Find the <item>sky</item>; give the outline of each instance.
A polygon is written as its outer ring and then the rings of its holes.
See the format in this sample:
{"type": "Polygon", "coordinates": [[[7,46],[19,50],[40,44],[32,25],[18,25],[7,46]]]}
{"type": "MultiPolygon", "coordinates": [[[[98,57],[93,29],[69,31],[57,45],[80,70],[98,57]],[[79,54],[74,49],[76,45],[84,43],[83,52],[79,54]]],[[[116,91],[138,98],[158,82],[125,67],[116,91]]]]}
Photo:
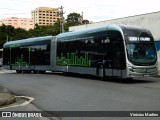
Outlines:
{"type": "Polygon", "coordinates": [[[83,12],[84,19],[95,22],[103,21],[113,19],[125,17],[142,14],[160,11],[160,8],[158,0],[0,0],[0,19],[3,18],[13,17],[26,18],[31,18],[31,10],[33,10],[38,7],[48,7],[57,8],[61,6],[65,7],[64,8],[64,17],[66,18],[69,13],[75,12],[80,14],[83,12]]]}

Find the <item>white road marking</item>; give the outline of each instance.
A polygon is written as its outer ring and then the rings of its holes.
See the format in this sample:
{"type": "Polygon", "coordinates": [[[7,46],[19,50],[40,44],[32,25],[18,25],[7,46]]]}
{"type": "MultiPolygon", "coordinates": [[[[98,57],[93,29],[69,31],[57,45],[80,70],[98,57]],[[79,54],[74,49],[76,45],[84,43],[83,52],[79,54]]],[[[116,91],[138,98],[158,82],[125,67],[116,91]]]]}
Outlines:
{"type": "Polygon", "coordinates": [[[15,96],[16,98],[20,98],[29,99],[27,100],[23,103],[15,105],[13,105],[5,107],[0,108],[0,110],[14,107],[24,106],[32,102],[35,98],[30,97],[26,96],[15,96]]]}

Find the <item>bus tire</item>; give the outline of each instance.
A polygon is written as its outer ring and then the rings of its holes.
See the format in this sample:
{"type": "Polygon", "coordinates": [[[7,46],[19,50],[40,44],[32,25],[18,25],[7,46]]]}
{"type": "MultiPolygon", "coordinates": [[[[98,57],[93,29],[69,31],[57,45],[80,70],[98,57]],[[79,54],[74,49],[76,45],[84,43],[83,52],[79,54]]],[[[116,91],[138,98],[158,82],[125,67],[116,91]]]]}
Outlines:
{"type": "Polygon", "coordinates": [[[35,74],[38,73],[36,70],[33,71],[35,74]]]}
{"type": "Polygon", "coordinates": [[[31,73],[31,70],[27,70],[26,73],[31,73]]]}
{"type": "Polygon", "coordinates": [[[22,73],[22,71],[20,70],[16,70],[16,73],[22,73]]]}
{"type": "Polygon", "coordinates": [[[38,71],[38,73],[43,74],[47,71],[38,71]]]}

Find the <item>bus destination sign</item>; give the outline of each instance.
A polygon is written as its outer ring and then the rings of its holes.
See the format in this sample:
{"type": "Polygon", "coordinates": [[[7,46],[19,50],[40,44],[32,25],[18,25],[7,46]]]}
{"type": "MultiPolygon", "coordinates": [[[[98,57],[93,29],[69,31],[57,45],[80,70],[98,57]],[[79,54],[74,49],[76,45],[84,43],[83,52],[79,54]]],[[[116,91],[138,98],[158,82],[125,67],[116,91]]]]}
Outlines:
{"type": "Polygon", "coordinates": [[[130,37],[132,36],[128,37],[129,41],[132,42],[136,42],[143,41],[147,42],[151,40],[150,39],[149,37],[130,37]]]}

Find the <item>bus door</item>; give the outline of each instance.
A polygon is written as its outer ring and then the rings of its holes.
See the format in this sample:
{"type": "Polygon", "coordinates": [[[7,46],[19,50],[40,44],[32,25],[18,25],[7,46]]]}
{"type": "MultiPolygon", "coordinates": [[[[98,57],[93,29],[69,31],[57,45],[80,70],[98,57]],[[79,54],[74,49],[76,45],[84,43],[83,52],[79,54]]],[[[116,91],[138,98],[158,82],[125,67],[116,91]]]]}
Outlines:
{"type": "Polygon", "coordinates": [[[125,61],[124,57],[125,59],[124,54],[123,44],[120,42],[115,41],[117,42],[112,42],[112,75],[114,76],[118,76],[122,77],[123,76],[122,73],[123,68],[124,69],[125,62],[124,59],[125,61]]]}
{"type": "Polygon", "coordinates": [[[117,76],[122,77],[123,75],[123,71],[125,67],[125,57],[124,50],[123,39],[121,33],[118,31],[109,31],[108,34],[109,32],[109,36],[111,48],[110,53],[111,51],[111,62],[112,76],[117,76]]]}

